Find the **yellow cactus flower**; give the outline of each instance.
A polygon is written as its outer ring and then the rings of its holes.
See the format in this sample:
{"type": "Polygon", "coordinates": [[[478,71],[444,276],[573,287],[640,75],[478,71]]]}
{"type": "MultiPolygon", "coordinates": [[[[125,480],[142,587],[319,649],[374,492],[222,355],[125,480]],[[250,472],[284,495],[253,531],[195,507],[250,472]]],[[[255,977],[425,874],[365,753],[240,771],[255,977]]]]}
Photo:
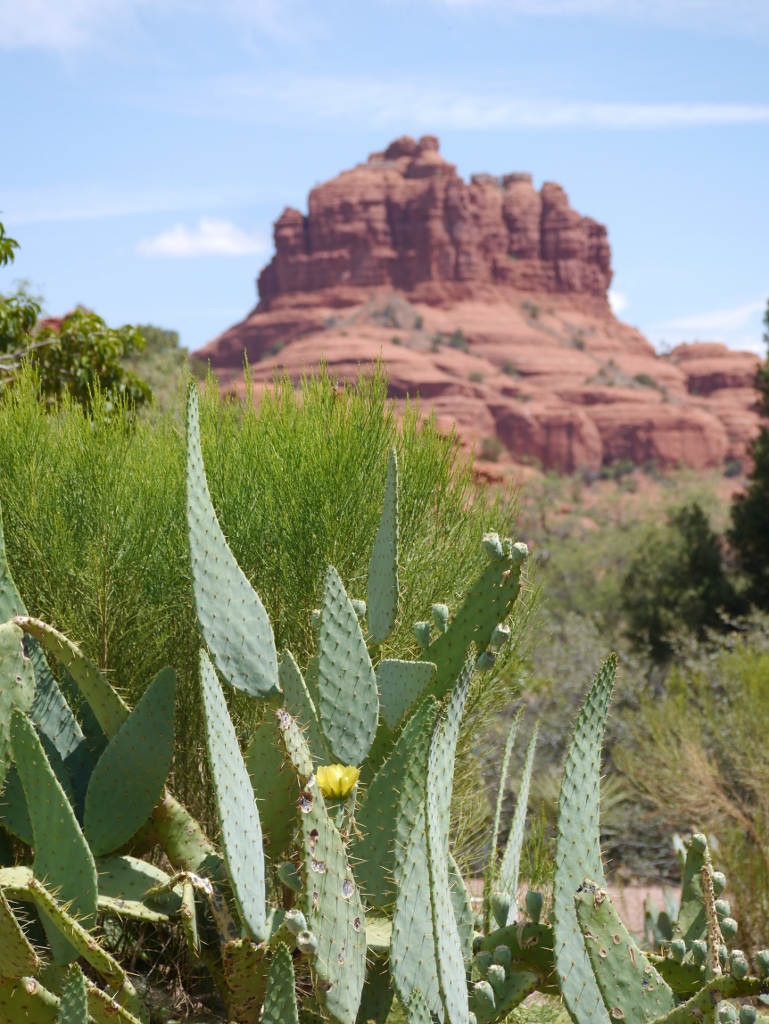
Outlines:
{"type": "Polygon", "coordinates": [[[319,767],[316,772],[317,781],[323,796],[330,798],[343,798],[349,795],[359,779],[360,769],[353,766],[346,766],[339,764],[319,767]]]}

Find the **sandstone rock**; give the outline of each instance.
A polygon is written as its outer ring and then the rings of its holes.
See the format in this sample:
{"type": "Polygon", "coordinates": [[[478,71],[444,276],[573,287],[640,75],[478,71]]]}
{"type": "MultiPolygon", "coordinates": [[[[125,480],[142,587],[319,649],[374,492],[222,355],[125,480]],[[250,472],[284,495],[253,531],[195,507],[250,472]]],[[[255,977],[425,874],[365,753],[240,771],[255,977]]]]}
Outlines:
{"type": "MultiPolygon", "coordinates": [[[[708,469],[730,458],[746,462],[748,446],[758,427],[753,381],[758,358],[707,341],[681,345],[662,358],[638,330],[616,319],[606,295],[611,278],[611,254],[605,227],[573,210],[562,187],[551,182],[536,190],[529,173],[475,174],[467,184],[440,153],[436,136],[401,137],[360,165],[311,190],[307,214],[287,208],[275,223],[275,256],[258,277],[260,302],[250,315],[195,354],[210,361],[224,383],[243,393],[240,377],[244,351],[256,386],[267,386],[277,373],[287,372],[295,382],[322,361],[342,380],[355,380],[381,358],[387,366],[390,394],[401,408],[407,399],[419,398],[422,411],[434,411],[441,430],[457,428],[463,444],[477,446],[496,434],[514,458],[567,472],[628,459],[669,469],[681,464],[708,469]]],[[[486,478],[498,480],[507,470],[485,467],[486,478]]]]}
{"type": "Polygon", "coordinates": [[[697,469],[712,468],[723,464],[729,449],[729,440],[723,422],[716,416],[702,409],[670,404],[653,404],[630,403],[609,405],[603,404],[590,407],[589,414],[599,431],[603,445],[603,460],[611,464],[626,459],[636,464],[651,463],[662,469],[674,469],[685,465],[697,469]]]}

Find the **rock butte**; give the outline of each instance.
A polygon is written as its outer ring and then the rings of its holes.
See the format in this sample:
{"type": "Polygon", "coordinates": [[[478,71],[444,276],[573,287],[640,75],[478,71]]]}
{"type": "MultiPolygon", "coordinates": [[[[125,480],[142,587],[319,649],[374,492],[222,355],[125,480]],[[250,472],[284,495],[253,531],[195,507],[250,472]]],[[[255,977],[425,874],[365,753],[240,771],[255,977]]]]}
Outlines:
{"type": "Polygon", "coordinates": [[[382,355],[387,365],[392,397],[420,396],[422,409],[433,408],[442,427],[456,424],[463,441],[492,457],[504,444],[513,458],[566,472],[627,460],[670,468],[682,465],[703,469],[746,458],[747,445],[759,427],[752,381],[759,358],[712,342],[684,344],[659,357],[644,335],[614,317],[607,298],[612,273],[607,228],[573,210],[561,186],[548,182],[537,192],[529,174],[474,175],[467,184],[440,154],[437,137],[425,136],[418,141],[405,137],[310,192],[307,216],[289,207],[274,224],[275,256],[258,277],[259,302],[253,312],[196,353],[237,390],[245,350],[255,383],[268,383],[284,368],[295,381],[323,359],[340,378],[354,380],[382,355]]]}

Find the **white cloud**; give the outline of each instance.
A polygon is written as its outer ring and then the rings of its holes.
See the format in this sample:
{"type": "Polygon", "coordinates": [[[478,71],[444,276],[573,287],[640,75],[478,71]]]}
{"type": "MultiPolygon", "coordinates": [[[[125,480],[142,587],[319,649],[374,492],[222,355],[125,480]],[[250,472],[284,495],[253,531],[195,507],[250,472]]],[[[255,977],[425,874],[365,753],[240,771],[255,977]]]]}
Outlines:
{"type": "Polygon", "coordinates": [[[650,327],[647,332],[658,346],[664,344],[676,344],[682,341],[720,341],[733,349],[748,350],[765,356],[765,344],[762,339],[761,315],[766,308],[766,300],[757,300],[740,306],[677,317],[650,327]]]}
{"type": "Polygon", "coordinates": [[[618,315],[627,309],[629,305],[629,300],[623,293],[610,289],[608,293],[608,298],[610,306],[615,315],[618,315]]]}
{"type": "Polygon", "coordinates": [[[529,98],[512,96],[503,91],[461,89],[445,83],[439,87],[417,80],[380,80],[361,78],[298,77],[281,86],[248,76],[231,76],[205,82],[167,100],[170,109],[240,121],[284,123],[289,120],[314,124],[319,121],[407,126],[413,129],[545,129],[579,127],[614,129],[669,129],[694,126],[769,124],[769,104],[673,102],[584,102],[555,98],[529,98]]]}
{"type": "Polygon", "coordinates": [[[667,321],[659,325],[659,329],[670,329],[680,331],[695,331],[714,332],[734,330],[745,326],[755,314],[761,312],[765,307],[765,301],[756,301],[738,307],[685,316],[667,321]]]}
{"type": "Polygon", "coordinates": [[[480,8],[503,11],[534,17],[588,17],[609,19],[638,20],[678,26],[696,30],[722,28],[753,32],[769,23],[769,10],[764,0],[432,0],[442,5],[458,9],[476,10],[480,8]]]}
{"type": "Polygon", "coordinates": [[[188,20],[196,15],[217,20],[228,19],[273,36],[291,36],[297,19],[287,0],[0,0],[0,48],[10,49],[32,47],[62,50],[69,50],[93,44],[108,36],[114,36],[132,23],[144,8],[154,13],[170,13],[188,20]]]}
{"type": "Polygon", "coordinates": [[[38,47],[58,49],[69,49],[86,44],[106,28],[115,29],[137,8],[147,4],[150,0],[3,0],[0,4],[0,45],[4,48],[38,47]]]}
{"type": "Polygon", "coordinates": [[[180,223],[152,238],[141,240],[136,247],[137,252],[142,256],[181,258],[212,255],[230,255],[263,254],[269,247],[267,239],[261,232],[249,233],[237,227],[227,220],[207,217],[201,217],[196,228],[190,229],[180,223]]]}

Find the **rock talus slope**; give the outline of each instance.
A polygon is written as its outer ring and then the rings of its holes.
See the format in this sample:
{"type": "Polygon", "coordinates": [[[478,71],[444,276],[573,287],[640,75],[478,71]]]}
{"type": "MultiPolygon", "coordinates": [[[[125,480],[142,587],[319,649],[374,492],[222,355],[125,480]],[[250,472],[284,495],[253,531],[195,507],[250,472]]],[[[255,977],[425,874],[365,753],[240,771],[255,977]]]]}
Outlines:
{"type": "Polygon", "coordinates": [[[528,173],[475,174],[467,184],[441,155],[436,137],[400,138],[360,165],[311,190],[307,215],[289,207],[274,224],[275,255],[258,277],[259,303],[251,314],[196,353],[236,387],[245,352],[255,382],[268,383],[283,369],[296,380],[323,360],[342,378],[354,379],[381,355],[388,367],[391,394],[397,399],[419,396],[424,410],[432,408],[447,428],[455,423],[463,441],[494,457],[506,448],[514,458],[567,472],[622,461],[705,468],[744,458],[758,424],[752,384],[758,358],[714,343],[685,344],[661,358],[641,333],[614,317],[607,299],[612,273],[607,228],[572,209],[563,188],[551,182],[536,190],[528,173]]]}

